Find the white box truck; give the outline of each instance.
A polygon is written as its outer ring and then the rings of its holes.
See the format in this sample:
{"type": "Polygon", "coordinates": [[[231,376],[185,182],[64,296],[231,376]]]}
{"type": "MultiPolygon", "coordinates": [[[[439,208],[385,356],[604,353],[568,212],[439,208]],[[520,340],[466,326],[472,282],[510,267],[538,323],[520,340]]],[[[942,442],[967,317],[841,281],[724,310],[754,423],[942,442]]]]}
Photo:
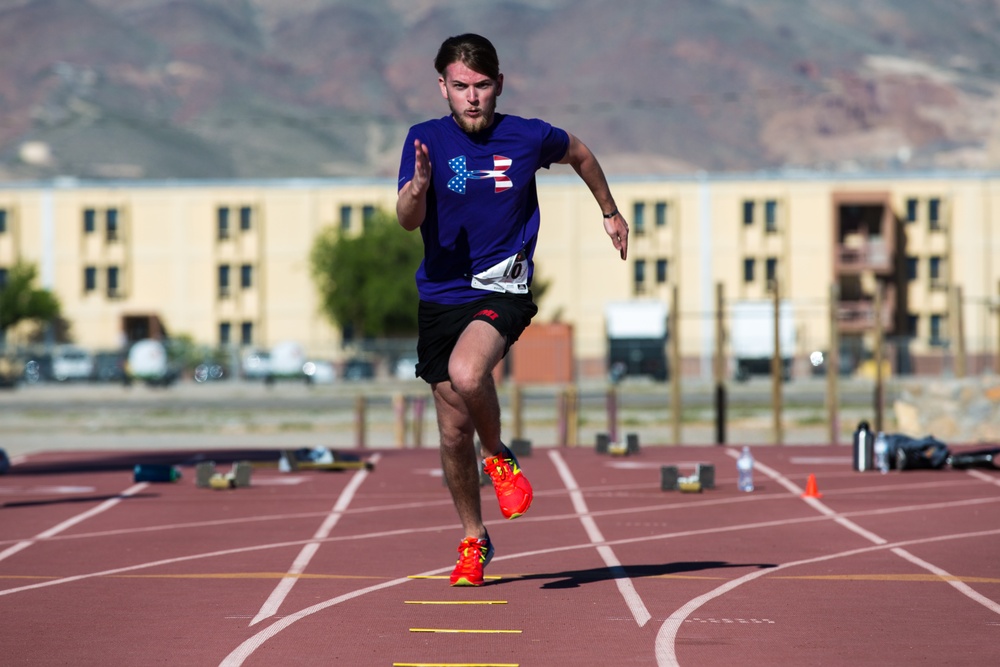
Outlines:
{"type": "Polygon", "coordinates": [[[608,366],[610,378],[617,380],[625,376],[647,376],[659,381],[665,381],[668,376],[666,353],[667,329],[667,307],[665,303],[653,300],[637,300],[633,301],[607,303],[605,309],[606,329],[608,345],[608,366]]]}
{"type": "MultiPolygon", "coordinates": [[[[775,341],[774,305],[773,300],[737,301],[732,306],[729,331],[730,349],[735,363],[734,376],[737,381],[746,381],[753,375],[770,375],[775,341]]],[[[778,335],[782,365],[783,380],[790,380],[795,346],[795,325],[792,304],[782,299],[779,306],[778,335]]]]}

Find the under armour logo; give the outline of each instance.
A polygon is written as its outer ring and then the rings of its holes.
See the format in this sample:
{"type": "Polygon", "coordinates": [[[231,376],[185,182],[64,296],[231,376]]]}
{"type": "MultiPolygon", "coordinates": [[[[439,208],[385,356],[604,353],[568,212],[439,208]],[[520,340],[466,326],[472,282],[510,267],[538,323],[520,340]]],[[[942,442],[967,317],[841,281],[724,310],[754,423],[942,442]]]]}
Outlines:
{"type": "Polygon", "coordinates": [[[493,155],[494,170],[468,170],[466,156],[458,156],[448,161],[449,166],[456,175],[447,184],[448,189],[459,194],[465,194],[467,179],[480,180],[492,178],[495,182],[495,193],[501,192],[512,187],[512,181],[503,173],[512,165],[512,160],[503,156],[493,155]]]}

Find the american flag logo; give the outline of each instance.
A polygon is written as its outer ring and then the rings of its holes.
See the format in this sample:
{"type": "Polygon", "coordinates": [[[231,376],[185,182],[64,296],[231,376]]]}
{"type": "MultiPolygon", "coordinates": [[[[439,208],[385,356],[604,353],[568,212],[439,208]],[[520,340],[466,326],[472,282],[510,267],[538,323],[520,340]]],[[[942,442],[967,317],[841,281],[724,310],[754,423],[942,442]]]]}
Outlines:
{"type": "Polygon", "coordinates": [[[514,185],[505,173],[511,166],[512,160],[503,156],[493,155],[493,170],[469,170],[467,166],[467,160],[465,156],[458,156],[448,161],[449,166],[456,175],[449,180],[447,185],[448,189],[459,194],[465,194],[468,180],[476,180],[493,179],[495,184],[494,192],[497,193],[505,191],[514,185]]]}

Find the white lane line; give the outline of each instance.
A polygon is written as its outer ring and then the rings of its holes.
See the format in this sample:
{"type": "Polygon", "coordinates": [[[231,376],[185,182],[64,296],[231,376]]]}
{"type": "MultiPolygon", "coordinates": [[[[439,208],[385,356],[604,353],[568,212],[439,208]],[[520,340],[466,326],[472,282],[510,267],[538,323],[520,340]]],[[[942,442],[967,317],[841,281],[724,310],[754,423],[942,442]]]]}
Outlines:
{"type": "Polygon", "coordinates": [[[730,581],[702,595],[692,599],[668,617],[658,631],[655,641],[655,653],[658,667],[680,667],[676,654],[676,637],[681,626],[687,618],[705,604],[752,580],[786,569],[842,558],[847,558],[862,554],[885,549],[895,550],[907,545],[914,545],[962,539],[1000,535],[1000,529],[911,540],[891,545],[877,545],[840,552],[782,564],[763,570],[759,570],[730,581]]]}
{"type": "MultiPolygon", "coordinates": [[[[210,559],[273,549],[282,549],[307,544],[312,541],[304,539],[239,547],[175,557],[44,581],[8,589],[0,589],[0,596],[9,595],[98,577],[119,575],[124,573],[204,559],[210,559]]],[[[654,540],[667,540],[743,531],[752,531],[764,528],[821,522],[831,520],[826,516],[809,516],[796,518],[753,523],[746,523],[620,539],[607,542],[608,546],[621,546],[654,540]]],[[[916,512],[917,513],[967,506],[1000,503],[1000,498],[992,497],[963,501],[954,501],[852,512],[847,515],[856,517],[916,512]]],[[[324,542],[348,542],[425,533],[434,533],[454,529],[454,523],[435,526],[387,530],[354,535],[339,536],[326,538],[324,542]]],[[[493,562],[591,548],[591,543],[494,556],[493,562]]],[[[552,522],[578,518],[574,513],[549,517],[552,522]]],[[[624,513],[629,510],[617,510],[606,512],[594,512],[592,516],[609,516],[624,513]]],[[[664,507],[663,506],[635,508],[635,511],[650,511],[664,507]]],[[[108,531],[108,535],[132,532],[144,532],[141,528],[134,531],[108,531]]],[[[105,533],[93,533],[90,537],[100,537],[105,533]]],[[[66,536],[55,536],[53,540],[65,539],[66,536]]],[[[363,513],[367,510],[352,510],[352,513],[363,513]]],[[[441,571],[449,571],[453,565],[441,571]]],[[[531,521],[525,517],[521,521],[531,521]]]]}
{"type": "MultiPolygon", "coordinates": [[[[816,498],[808,497],[801,499],[824,515],[828,516],[837,523],[874,544],[884,544],[888,541],[867,530],[833,510],[816,498]]],[[[804,490],[775,470],[755,460],[754,467],[762,471],[769,477],[783,486],[796,496],[801,496],[804,490]]],[[[739,452],[729,448],[725,453],[734,458],[738,458],[739,452]]]]}
{"type": "MultiPolygon", "coordinates": [[[[347,593],[319,603],[279,619],[246,640],[235,649],[220,663],[220,667],[238,667],[268,640],[298,621],[337,605],[374,592],[414,581],[409,577],[396,579],[347,593]]],[[[851,550],[781,565],[749,574],[725,584],[718,589],[730,590],[742,583],[773,572],[799,565],[836,559],[888,548],[884,544],[851,550]]],[[[911,540],[889,546],[903,546],[988,536],[1000,535],[1000,529],[911,540]]],[[[498,556],[494,560],[516,559],[538,554],[555,553],[569,549],[591,548],[593,544],[580,544],[542,550],[498,556]]],[[[684,616],[690,615],[696,608],[714,597],[710,593],[693,600],[675,614],[685,611],[684,616]],[[694,605],[695,601],[703,598],[704,602],[694,605]]],[[[418,577],[428,577],[450,572],[453,566],[449,566],[414,575],[418,577]]],[[[656,642],[659,650],[665,627],[661,626],[656,642]]],[[[674,640],[664,635],[663,641],[674,640]]],[[[676,658],[674,663],[657,663],[677,665],[676,658]]],[[[683,619],[676,622],[678,628],[683,619]]],[[[673,615],[665,625],[673,620],[673,615]]]]}
{"type": "Polygon", "coordinates": [[[651,615],[635,588],[631,579],[626,576],[626,572],[611,547],[607,545],[606,541],[589,511],[582,492],[570,470],[558,451],[550,450],[549,455],[569,493],[572,504],[591,542],[597,546],[598,551],[612,575],[620,592],[639,627],[643,627],[651,619],[651,615]]]}
{"type": "MultiPolygon", "coordinates": [[[[53,540],[91,539],[116,535],[226,525],[305,519],[326,516],[327,512],[303,512],[288,514],[275,514],[171,524],[164,524],[123,529],[52,536],[53,540]]],[[[592,511],[590,516],[599,517],[680,509],[685,510],[700,507],[787,499],[787,494],[781,493],[755,493],[736,498],[731,497],[715,498],[682,502],[665,502],[652,505],[635,506],[617,510],[592,511]]],[[[988,498],[916,506],[912,505],[871,510],[858,513],[846,512],[842,516],[867,516],[877,513],[909,512],[919,508],[934,509],[976,504],[1000,502],[1000,498],[992,496],[988,498]]],[[[839,490],[837,494],[880,492],[888,488],[906,491],[960,486],[967,487],[967,482],[958,479],[958,482],[939,482],[858,488],[839,490]]],[[[453,502],[449,499],[441,501],[411,502],[351,509],[348,514],[393,512],[398,509],[412,509],[449,505],[453,502]]],[[[649,482],[641,485],[624,485],[588,487],[587,493],[601,493],[635,488],[649,491],[649,482]]],[[[566,518],[576,518],[571,515],[550,515],[534,517],[527,515],[518,519],[518,525],[524,523],[560,521],[566,518]]],[[[450,529],[454,526],[432,527],[411,530],[428,532],[450,529]]],[[[535,493],[536,497],[562,495],[564,491],[535,493]]],[[[986,480],[1000,485],[1000,478],[982,475],[986,480]]],[[[5,540],[0,538],[0,545],[17,543],[17,539],[5,540]]],[[[292,544],[302,544],[307,540],[299,540],[292,544]]]]}
{"type": "Polygon", "coordinates": [[[899,547],[892,549],[892,552],[922,568],[943,578],[945,582],[952,586],[962,593],[995,613],[1000,615],[1000,604],[979,593],[950,573],[922,559],[899,547]]]}
{"type": "Polygon", "coordinates": [[[31,546],[39,541],[47,539],[60,533],[65,530],[109,509],[115,506],[125,498],[134,495],[147,487],[148,483],[143,482],[132,486],[117,496],[109,499],[94,507],[54,526],[30,539],[23,540],[0,552],[0,561],[5,559],[31,546]]]}
{"type": "MultiPolygon", "coordinates": [[[[769,573],[795,565],[800,565],[825,560],[825,556],[812,559],[781,565],[764,571],[754,572],[734,580],[690,601],[675,612],[665,621],[658,632],[655,644],[656,659],[659,667],[673,667],[678,665],[675,649],[676,636],[681,625],[688,616],[704,604],[727,593],[742,584],[769,573]]],[[[890,549],[893,553],[930,572],[942,577],[961,593],[990,610],[1000,614],[1000,605],[980,594],[942,569],[914,556],[900,547],[890,549]]],[[[889,542],[841,516],[815,498],[801,498],[818,511],[831,518],[839,524],[881,547],[889,542]]],[[[755,467],[796,495],[801,496],[803,490],[774,469],[755,461],[755,467]]],[[[739,453],[729,448],[726,453],[736,459],[739,453]]]]}
{"type": "MultiPolygon", "coordinates": [[[[376,591],[406,583],[412,580],[408,577],[404,577],[350,592],[314,605],[287,616],[285,616],[259,631],[242,643],[220,662],[220,667],[239,667],[265,642],[296,622],[311,615],[336,605],[376,591]]],[[[451,566],[417,576],[432,576],[450,571],[454,566],[451,566]]]]}
{"type": "Polygon", "coordinates": [[[979,470],[969,469],[965,472],[975,478],[995,485],[1000,486],[1000,477],[984,473],[979,470]]]}
{"type": "MultiPolygon", "coordinates": [[[[357,490],[370,474],[368,468],[357,471],[340,495],[332,509],[313,536],[312,540],[304,545],[290,567],[286,576],[281,579],[250,624],[252,626],[275,615],[282,604],[298,580],[298,576],[304,572],[323,541],[328,537],[356,494],[357,490]]],[[[381,455],[375,454],[370,460],[372,464],[376,463],[381,455]]]]}

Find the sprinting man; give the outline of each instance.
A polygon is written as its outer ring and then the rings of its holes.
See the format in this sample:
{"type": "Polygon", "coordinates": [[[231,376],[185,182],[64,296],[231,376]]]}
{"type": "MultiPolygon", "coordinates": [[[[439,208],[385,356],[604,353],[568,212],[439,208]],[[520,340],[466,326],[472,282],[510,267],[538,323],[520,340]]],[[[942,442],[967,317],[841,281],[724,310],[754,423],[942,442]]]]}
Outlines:
{"type": "Polygon", "coordinates": [[[448,102],[452,114],[412,126],[400,162],[397,214],[400,225],[409,231],[420,228],[425,256],[415,275],[420,298],[417,376],[430,383],[437,413],[442,466],[465,536],[458,548],[459,558],[449,580],[453,586],[479,586],[494,550],[481,516],[478,458],[473,439],[478,435],[484,469],[492,480],[502,513],[508,520],[521,516],[532,503],[532,488],[511,451],[501,442],[501,414],[492,372],[537,312],[530,290],[540,217],[534,173],[555,163],[570,164],[591,191],[603,214],[605,230],[623,261],[627,257],[628,225],[618,210],[601,166],[588,148],[576,137],[543,121],[495,113],[504,82],[495,47],[482,35],[464,34],[444,40],[434,61],[441,93],[448,102]]]}

